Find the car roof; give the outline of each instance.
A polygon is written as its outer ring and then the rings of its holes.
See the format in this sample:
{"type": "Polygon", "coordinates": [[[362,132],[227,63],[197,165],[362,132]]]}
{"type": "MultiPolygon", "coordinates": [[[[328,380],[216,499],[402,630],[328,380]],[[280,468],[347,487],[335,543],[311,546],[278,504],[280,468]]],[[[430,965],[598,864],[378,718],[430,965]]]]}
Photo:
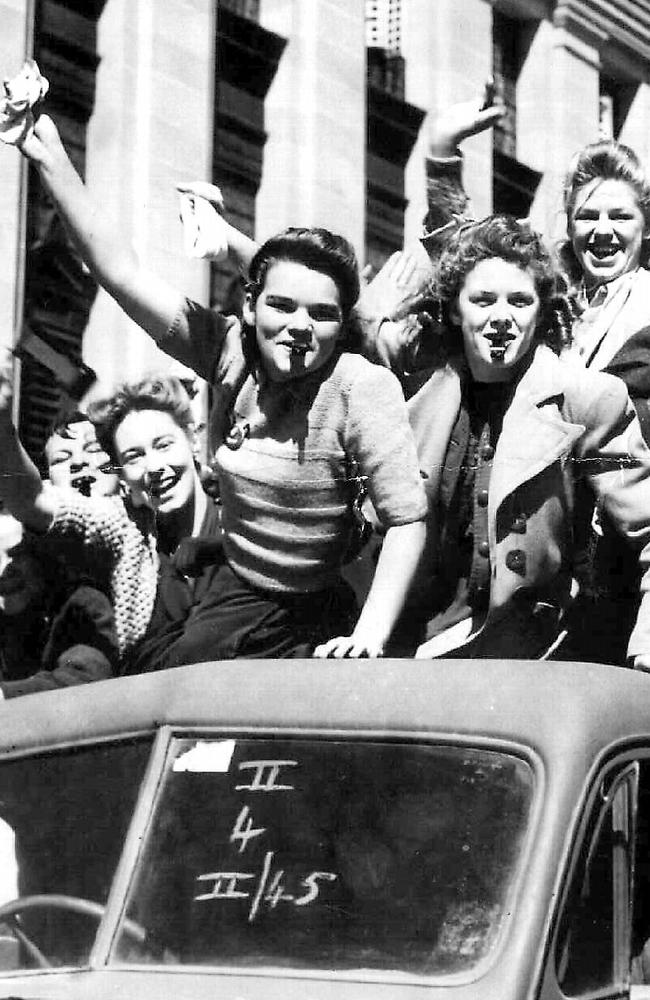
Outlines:
{"type": "Polygon", "coordinates": [[[589,664],[486,660],[451,660],[419,661],[387,659],[383,660],[270,660],[213,662],[26,696],[0,704],[0,753],[136,733],[164,725],[297,731],[360,732],[393,735],[414,733],[454,738],[482,736],[493,740],[530,746],[550,761],[580,751],[591,759],[616,742],[650,737],[650,676],[633,670],[589,664]]]}

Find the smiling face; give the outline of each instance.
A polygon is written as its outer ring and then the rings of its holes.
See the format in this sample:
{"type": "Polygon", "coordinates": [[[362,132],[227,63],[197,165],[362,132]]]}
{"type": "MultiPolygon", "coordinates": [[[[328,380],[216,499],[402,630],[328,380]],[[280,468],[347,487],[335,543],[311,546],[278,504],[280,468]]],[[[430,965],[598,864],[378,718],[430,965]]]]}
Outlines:
{"type": "Polygon", "coordinates": [[[244,320],[254,326],[262,365],[268,377],[273,381],[284,381],[302,376],[320,368],[330,359],[342,334],[342,316],[339,291],[335,282],[330,276],[293,261],[278,261],[268,268],[263,289],[255,302],[248,295],[244,308],[244,320]]]}
{"type": "Polygon", "coordinates": [[[150,506],[159,517],[187,514],[190,519],[193,514],[194,502],[198,479],[195,469],[192,443],[185,430],[178,425],[170,413],[159,410],[133,410],[124,417],[115,430],[115,446],[122,469],[122,476],[136,504],[150,506]]]}
{"type": "Polygon", "coordinates": [[[572,245],[588,287],[606,283],[639,266],[645,225],[643,215],[633,188],[625,181],[595,179],[579,191],[569,224],[572,245]]]}
{"type": "Polygon", "coordinates": [[[465,354],[472,374],[476,380],[485,382],[508,381],[514,377],[516,366],[528,353],[532,345],[539,313],[540,302],[532,274],[513,263],[497,258],[490,258],[480,262],[467,274],[452,312],[452,317],[462,329],[465,354]]]}
{"type": "Polygon", "coordinates": [[[45,585],[37,557],[24,545],[22,525],[8,514],[0,514],[0,612],[10,616],[18,615],[40,602],[44,595],[45,585]]]}
{"type": "Polygon", "coordinates": [[[117,493],[119,482],[118,477],[115,473],[102,471],[110,467],[109,457],[98,442],[93,424],[89,421],[78,421],[68,424],[62,431],[53,433],[48,440],[45,447],[45,456],[47,461],[49,478],[53,485],[63,487],[71,487],[86,496],[110,496],[117,493]]]}

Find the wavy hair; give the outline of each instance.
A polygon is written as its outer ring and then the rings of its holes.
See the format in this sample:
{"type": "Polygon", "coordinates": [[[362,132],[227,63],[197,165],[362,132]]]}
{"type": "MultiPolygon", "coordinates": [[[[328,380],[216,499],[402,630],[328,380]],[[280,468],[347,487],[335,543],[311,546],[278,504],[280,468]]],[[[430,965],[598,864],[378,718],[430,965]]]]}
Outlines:
{"type": "Polygon", "coordinates": [[[535,336],[537,343],[544,343],[557,353],[570,341],[570,333],[573,317],[564,279],[552,255],[526,220],[519,220],[507,215],[492,215],[478,222],[462,226],[448,241],[436,265],[433,281],[433,292],[440,305],[442,324],[442,355],[448,357],[462,351],[462,340],[458,326],[452,318],[452,312],[467,275],[482,261],[497,258],[513,264],[532,276],[540,303],[540,307],[535,336]]]}
{"type": "Polygon", "coordinates": [[[114,462],[119,462],[115,444],[115,432],[126,416],[133,411],[156,410],[169,414],[190,439],[195,423],[188,392],[180,379],[174,376],[160,375],[149,375],[138,381],[121,384],[110,397],[91,403],[88,408],[88,418],[95,426],[98,441],[114,462]]]}
{"type": "MultiPolygon", "coordinates": [[[[632,148],[616,140],[600,140],[586,146],[575,154],[571,162],[564,181],[563,203],[566,214],[569,239],[560,245],[561,260],[571,281],[578,284],[583,276],[572,246],[572,236],[573,220],[582,203],[580,192],[594,181],[616,180],[628,184],[633,191],[638,205],[644,217],[644,234],[650,233],[650,185],[642,163],[632,148]]],[[[650,245],[644,241],[641,263],[646,268],[650,262],[650,245]]]]}

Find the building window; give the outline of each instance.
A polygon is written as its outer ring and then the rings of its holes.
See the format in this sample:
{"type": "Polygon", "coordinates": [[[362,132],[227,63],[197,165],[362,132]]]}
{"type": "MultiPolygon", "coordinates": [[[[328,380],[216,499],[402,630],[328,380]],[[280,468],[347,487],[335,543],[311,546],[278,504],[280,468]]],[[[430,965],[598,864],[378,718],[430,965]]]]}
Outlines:
{"type": "Polygon", "coordinates": [[[517,160],[517,88],[518,80],[535,26],[535,22],[514,19],[495,9],[493,15],[493,73],[496,90],[505,104],[505,115],[493,130],[493,208],[495,212],[501,212],[523,217],[528,215],[541,175],[517,160]]]}
{"type": "Polygon", "coordinates": [[[638,84],[625,80],[618,79],[601,71],[599,85],[599,137],[605,139],[617,139],[624,125],[632,103],[638,88],[638,84]]]}
{"type": "Polygon", "coordinates": [[[499,151],[511,157],[516,157],[516,119],[517,115],[516,98],[517,83],[523,60],[523,23],[494,10],[493,15],[493,72],[496,88],[505,105],[506,112],[504,117],[494,130],[494,145],[499,151]]]}

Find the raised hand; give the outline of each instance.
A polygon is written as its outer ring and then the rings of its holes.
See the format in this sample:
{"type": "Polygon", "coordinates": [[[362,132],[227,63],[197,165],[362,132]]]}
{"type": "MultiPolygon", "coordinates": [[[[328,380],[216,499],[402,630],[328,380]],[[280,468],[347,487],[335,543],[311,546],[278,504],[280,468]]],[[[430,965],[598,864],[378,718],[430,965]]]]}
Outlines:
{"type": "Polygon", "coordinates": [[[447,157],[455,154],[460,143],[467,137],[478,134],[494,126],[504,116],[505,108],[500,97],[496,94],[493,79],[489,77],[482,93],[472,100],[451,105],[443,110],[433,122],[430,137],[430,155],[437,157],[447,157]]]}

